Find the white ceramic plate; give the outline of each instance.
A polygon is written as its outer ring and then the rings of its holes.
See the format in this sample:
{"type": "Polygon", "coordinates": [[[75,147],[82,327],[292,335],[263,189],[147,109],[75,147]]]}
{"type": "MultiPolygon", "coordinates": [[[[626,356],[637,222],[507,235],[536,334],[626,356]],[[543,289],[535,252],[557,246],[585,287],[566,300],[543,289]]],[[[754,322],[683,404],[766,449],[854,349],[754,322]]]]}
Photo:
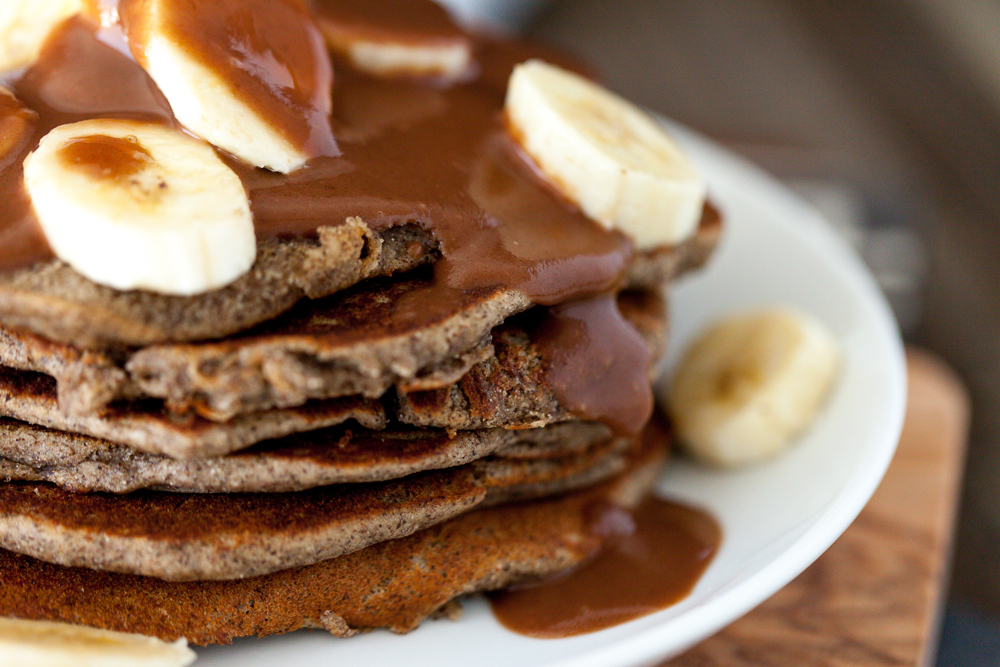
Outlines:
{"type": "Polygon", "coordinates": [[[813,429],[784,457],[752,469],[733,473],[706,470],[682,461],[671,465],[659,483],[660,494],[708,509],[720,522],[725,533],[719,553],[689,598],[666,610],[606,631],[569,639],[537,640],[515,635],[498,626],[482,598],[467,602],[460,622],[430,621],[408,636],[377,632],[343,641],[320,632],[304,632],[200,650],[198,666],[333,665],[455,665],[474,659],[477,667],[507,666],[628,667],[649,664],[676,654],[739,617],[781,588],[810,564],[845,530],[873,493],[892,456],[900,432],[905,404],[905,361],[894,321],[874,282],[857,259],[813,211],[771,179],[734,156],[680,128],[672,128],[711,181],[712,196],[727,220],[724,240],[707,270],[682,282],[672,293],[673,348],[668,367],[689,338],[721,314],[765,304],[787,304],[814,313],[831,328],[842,347],[846,363],[834,396],[813,429]]]}

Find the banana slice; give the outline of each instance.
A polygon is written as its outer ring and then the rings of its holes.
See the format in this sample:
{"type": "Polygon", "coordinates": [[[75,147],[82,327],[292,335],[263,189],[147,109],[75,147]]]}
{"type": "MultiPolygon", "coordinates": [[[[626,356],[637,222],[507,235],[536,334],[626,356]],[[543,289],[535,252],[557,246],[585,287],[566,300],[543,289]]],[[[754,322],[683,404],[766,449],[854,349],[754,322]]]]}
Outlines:
{"type": "Polygon", "coordinates": [[[330,123],[333,72],[324,39],[301,0],[214,0],[210,2],[191,2],[187,0],[121,0],[118,11],[133,54],[165,95],[179,121],[192,132],[254,166],[285,173],[296,170],[312,157],[339,154],[330,123]]]}
{"type": "Polygon", "coordinates": [[[410,76],[415,77],[434,77],[449,83],[468,78],[473,68],[472,46],[469,39],[452,21],[445,9],[430,0],[398,0],[397,5],[403,9],[395,14],[399,19],[388,18],[379,5],[366,2],[318,2],[316,9],[317,22],[324,34],[331,49],[346,58],[355,68],[380,77],[410,76]]]}
{"type": "Polygon", "coordinates": [[[471,67],[471,50],[465,41],[448,44],[416,44],[394,43],[367,38],[365,36],[338,31],[327,23],[322,25],[328,43],[332,49],[345,55],[357,69],[382,77],[407,76],[440,78],[450,83],[467,77],[471,67]]]}
{"type": "Polygon", "coordinates": [[[185,667],[193,663],[197,657],[184,640],[168,643],[151,637],[103,630],[91,627],[44,621],[32,621],[10,618],[0,618],[0,665],[20,665],[37,667],[185,667]]]}
{"type": "Polygon", "coordinates": [[[0,4],[0,72],[29,66],[36,60],[47,37],[54,28],[66,19],[81,12],[88,14],[93,20],[98,20],[97,0],[3,0],[0,4]]]}
{"type": "Polygon", "coordinates": [[[241,182],[208,144],[164,126],[119,120],[92,120],[58,127],[45,136],[24,164],[25,184],[46,237],[55,254],[89,279],[121,290],[145,289],[168,294],[189,295],[224,286],[248,270],[254,261],[257,247],[247,196],[241,182]]]}
{"type": "Polygon", "coordinates": [[[533,59],[516,67],[509,80],[505,109],[514,136],[555,187],[581,208],[586,215],[609,228],[615,228],[631,236],[639,249],[679,243],[693,233],[701,217],[708,186],[660,125],[634,105],[586,79],[548,63],[533,59]]]}
{"type": "Polygon", "coordinates": [[[774,456],[811,424],[833,385],[841,363],[838,345],[823,325],[805,314],[787,309],[771,309],[737,316],[721,321],[702,334],[687,352],[674,376],[667,395],[660,394],[674,421],[680,443],[698,459],[718,466],[733,467],[748,464],[774,456]]]}

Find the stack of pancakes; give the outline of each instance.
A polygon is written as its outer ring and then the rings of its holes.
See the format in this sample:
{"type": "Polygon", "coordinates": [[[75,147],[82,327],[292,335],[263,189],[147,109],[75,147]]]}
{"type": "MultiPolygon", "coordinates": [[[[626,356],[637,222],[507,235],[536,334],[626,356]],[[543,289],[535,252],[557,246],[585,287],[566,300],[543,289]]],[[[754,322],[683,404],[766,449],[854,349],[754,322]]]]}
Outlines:
{"type": "Polygon", "coordinates": [[[0,615],[61,620],[202,643],[316,626],[344,636],[365,628],[411,629],[430,614],[450,612],[455,597],[561,571],[594,553],[601,539],[587,529],[596,505],[635,502],[652,484],[667,441],[659,430],[638,436],[650,406],[615,406],[609,394],[636,395],[636,388],[616,387],[615,369],[631,365],[646,385],[666,344],[666,319],[662,290],[674,277],[705,262],[718,237],[719,220],[709,209],[695,235],[680,245],[632,254],[610,289],[584,299],[592,327],[579,341],[561,313],[504,281],[468,289],[448,287],[441,267],[449,252],[424,218],[378,225],[358,216],[321,225],[314,235],[262,237],[253,270],[225,288],[189,297],[118,291],[93,283],[55,259],[0,274],[0,615]],[[602,327],[615,329],[606,350],[593,339],[602,327]],[[587,404],[587,387],[608,410],[587,404]],[[588,366],[581,357],[606,354],[588,366]],[[624,330],[632,348],[616,338],[624,330]]]}

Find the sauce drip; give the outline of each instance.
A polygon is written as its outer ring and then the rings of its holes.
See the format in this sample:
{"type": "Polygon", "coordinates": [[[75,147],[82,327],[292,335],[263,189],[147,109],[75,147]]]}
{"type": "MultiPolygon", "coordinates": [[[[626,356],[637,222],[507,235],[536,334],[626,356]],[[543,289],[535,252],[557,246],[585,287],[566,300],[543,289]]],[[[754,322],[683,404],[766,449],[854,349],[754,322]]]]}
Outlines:
{"type": "Polygon", "coordinates": [[[563,403],[575,414],[584,414],[607,425],[618,434],[636,435],[648,421],[653,411],[653,403],[647,371],[650,361],[649,348],[641,336],[621,315],[614,295],[604,294],[597,297],[554,306],[544,311],[541,324],[536,334],[542,357],[547,363],[553,388],[563,403]]]}
{"type": "Polygon", "coordinates": [[[600,551],[591,559],[572,571],[542,582],[493,594],[490,599],[494,614],[505,627],[520,634],[541,638],[567,637],[600,630],[656,612],[678,602],[689,594],[715,554],[721,541],[721,530],[713,518],[702,511],[653,497],[646,500],[632,512],[610,505],[594,507],[591,530],[606,540],[600,551]]]}
{"type": "Polygon", "coordinates": [[[59,159],[65,164],[82,171],[92,178],[99,180],[108,179],[123,180],[141,171],[154,163],[151,154],[132,137],[121,138],[102,135],[92,135],[68,141],[58,152],[59,159]]]}
{"type": "Polygon", "coordinates": [[[293,145],[309,156],[336,155],[338,151],[328,120],[333,71],[323,38],[301,0],[201,0],[182,2],[174,0],[122,0],[117,8],[132,52],[140,63],[144,63],[151,36],[152,15],[162,37],[200,63],[224,82],[226,90],[262,116],[293,145]]]}
{"type": "Polygon", "coordinates": [[[36,128],[38,116],[10,95],[0,92],[0,203],[0,271],[18,268],[28,262],[46,259],[51,253],[44,235],[34,216],[28,196],[21,184],[23,176],[22,161],[35,143],[36,128]]]}
{"type": "Polygon", "coordinates": [[[4,168],[15,161],[21,154],[34,133],[34,127],[37,120],[37,115],[22,105],[13,97],[0,90],[0,168],[4,168]]]}

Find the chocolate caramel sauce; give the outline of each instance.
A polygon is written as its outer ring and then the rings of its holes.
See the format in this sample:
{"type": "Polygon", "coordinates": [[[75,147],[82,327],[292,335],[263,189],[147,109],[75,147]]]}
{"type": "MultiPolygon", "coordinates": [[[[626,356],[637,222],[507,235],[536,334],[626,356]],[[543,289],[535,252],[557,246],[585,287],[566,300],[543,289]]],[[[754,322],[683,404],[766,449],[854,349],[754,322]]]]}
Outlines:
{"type": "Polygon", "coordinates": [[[56,126],[97,118],[131,119],[177,126],[169,104],[152,80],[141,67],[115,49],[98,39],[98,26],[81,15],[67,20],[51,34],[42,51],[38,61],[13,83],[13,90],[20,101],[39,114],[38,139],[56,126]]]}
{"type": "Polygon", "coordinates": [[[37,120],[37,114],[26,107],[15,98],[0,91],[0,169],[5,168],[22,154],[32,137],[37,120]]]}
{"type": "Polygon", "coordinates": [[[121,138],[102,135],[90,135],[68,141],[58,152],[58,158],[65,164],[86,174],[96,180],[124,180],[148,167],[154,161],[150,153],[133,138],[121,138]]]}
{"type": "Polygon", "coordinates": [[[646,372],[649,367],[650,352],[643,338],[622,316],[613,295],[605,294],[598,297],[556,305],[547,309],[535,334],[543,357],[548,363],[552,385],[564,404],[575,414],[586,414],[592,419],[603,422],[619,434],[633,434],[650,420],[653,409],[653,401],[646,372]]]}
{"type": "Polygon", "coordinates": [[[573,636],[605,629],[664,609],[678,602],[688,595],[709,564],[721,541],[721,530],[713,518],[703,511],[651,496],[632,511],[611,505],[592,507],[591,530],[604,538],[604,545],[596,555],[575,569],[549,580],[490,595],[490,602],[495,616],[508,629],[531,637],[554,638],[573,636]]]}
{"type": "MultiPolygon", "coordinates": [[[[213,0],[194,2],[158,2],[156,10],[156,25],[173,44],[177,45],[223,81],[231,94],[252,107],[307,156],[336,155],[338,150],[328,122],[333,71],[323,37],[300,0],[213,0]]],[[[144,63],[150,37],[151,20],[148,15],[149,0],[120,0],[118,11],[133,54],[140,63],[144,63]]]]}
{"type": "MultiPolygon", "coordinates": [[[[489,598],[495,617],[509,630],[537,638],[561,638],[602,630],[664,609],[680,601],[690,593],[717,552],[722,540],[722,530],[716,520],[705,511],[652,496],[630,510],[612,503],[605,494],[596,493],[586,510],[586,523],[590,536],[598,538],[599,548],[590,558],[571,570],[546,579],[490,594],[489,598]]],[[[658,414],[650,420],[641,437],[644,447],[655,447],[670,438],[662,418],[658,414]]]]}
{"type": "MultiPolygon", "coordinates": [[[[307,119],[312,137],[320,126],[333,135],[341,153],[316,157],[288,176],[258,169],[223,155],[247,188],[259,238],[313,236],[318,228],[358,215],[375,230],[409,222],[423,225],[438,239],[443,257],[435,266],[435,285],[408,297],[405,309],[413,317],[433,315],[468,291],[501,287],[517,290],[543,306],[579,302],[552,312],[546,337],[551,343],[554,380],[581,418],[607,420],[620,432],[635,433],[652,403],[646,376],[648,356],[637,348],[635,332],[617,316],[613,300],[601,295],[616,288],[635,250],[627,237],[593,223],[541,179],[506,131],[501,110],[511,67],[537,52],[522,44],[468,37],[474,45],[481,76],[445,89],[429,81],[374,78],[338,61],[330,118],[317,119],[320,65],[313,62],[313,30],[304,39],[300,0],[267,3],[226,0],[222,2],[199,1],[187,16],[179,8],[191,3],[166,3],[179,13],[168,20],[203,62],[224,74],[239,93],[253,99],[272,119],[288,111],[274,108],[275,82],[289,76],[300,94],[289,97],[289,105],[307,119]],[[271,34],[283,25],[302,44],[271,34]],[[242,65],[222,64],[236,57],[242,65]]],[[[53,126],[91,118],[129,118],[178,126],[167,102],[145,71],[121,49],[107,45],[109,32],[81,17],[69,21],[50,38],[39,62],[13,83],[14,93],[39,116],[31,147],[53,126]]],[[[0,200],[13,203],[0,209],[0,268],[17,268],[51,256],[26,201],[19,158],[0,171],[0,200]]],[[[316,0],[321,12],[370,13],[381,6],[393,19],[441,36],[457,31],[428,1],[362,3],[316,0]]],[[[134,22],[140,0],[122,0],[119,7],[138,58],[142,58],[142,26],[134,22]]],[[[306,129],[287,130],[303,142],[306,129]]]]}
{"type": "Polygon", "coordinates": [[[17,268],[25,264],[49,258],[51,252],[44,235],[36,222],[29,198],[21,185],[23,177],[22,162],[36,142],[36,128],[39,116],[14,97],[0,92],[0,250],[0,271],[17,268]]]}

